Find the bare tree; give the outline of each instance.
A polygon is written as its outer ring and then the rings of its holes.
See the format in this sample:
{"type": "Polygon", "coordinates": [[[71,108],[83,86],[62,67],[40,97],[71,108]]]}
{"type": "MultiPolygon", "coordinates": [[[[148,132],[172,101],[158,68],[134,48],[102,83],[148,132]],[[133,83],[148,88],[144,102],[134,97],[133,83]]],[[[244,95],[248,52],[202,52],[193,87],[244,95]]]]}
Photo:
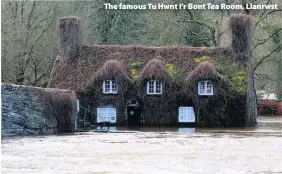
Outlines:
{"type": "MultiPolygon", "coordinates": [[[[34,59],[38,59],[37,61],[43,60],[47,56],[41,57],[33,57],[36,55],[36,51],[41,45],[40,43],[49,41],[51,40],[44,37],[54,24],[55,18],[55,7],[51,3],[45,2],[45,6],[43,6],[43,2],[22,0],[24,1],[4,1],[2,4],[2,22],[3,38],[2,40],[5,44],[5,52],[2,58],[5,63],[12,67],[3,68],[2,73],[5,80],[9,79],[11,83],[22,84],[29,84],[27,79],[31,78],[27,76],[29,68],[33,66],[34,59]],[[11,76],[10,72],[13,72],[13,78],[5,77],[6,75],[11,76]]],[[[38,85],[43,74],[34,74],[36,79],[31,85],[38,85]]]]}

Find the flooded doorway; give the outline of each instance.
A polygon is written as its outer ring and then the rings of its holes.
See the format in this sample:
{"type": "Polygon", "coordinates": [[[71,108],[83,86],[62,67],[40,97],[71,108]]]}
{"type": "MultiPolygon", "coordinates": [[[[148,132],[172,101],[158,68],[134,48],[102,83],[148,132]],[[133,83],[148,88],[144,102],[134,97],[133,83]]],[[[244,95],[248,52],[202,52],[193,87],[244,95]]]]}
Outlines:
{"type": "Polygon", "coordinates": [[[142,123],[142,114],[141,107],[138,101],[136,100],[130,100],[128,104],[127,105],[127,112],[128,126],[140,126],[142,123]]]}

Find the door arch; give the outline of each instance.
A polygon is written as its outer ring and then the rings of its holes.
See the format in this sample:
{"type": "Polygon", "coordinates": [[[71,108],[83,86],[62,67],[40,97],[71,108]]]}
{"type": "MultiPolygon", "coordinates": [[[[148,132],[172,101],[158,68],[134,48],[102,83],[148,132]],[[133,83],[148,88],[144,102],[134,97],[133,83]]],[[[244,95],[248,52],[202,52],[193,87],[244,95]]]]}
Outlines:
{"type": "Polygon", "coordinates": [[[131,101],[130,99],[127,105],[127,116],[128,126],[138,126],[142,125],[143,121],[142,114],[142,110],[140,104],[136,99],[132,99],[131,101]]]}

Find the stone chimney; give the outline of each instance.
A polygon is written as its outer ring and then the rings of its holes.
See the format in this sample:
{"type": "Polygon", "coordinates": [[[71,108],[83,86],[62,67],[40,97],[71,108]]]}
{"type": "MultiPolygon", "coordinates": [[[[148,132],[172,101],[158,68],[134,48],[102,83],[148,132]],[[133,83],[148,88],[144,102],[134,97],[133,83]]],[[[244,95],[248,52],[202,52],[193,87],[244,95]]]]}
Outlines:
{"type": "Polygon", "coordinates": [[[246,66],[248,69],[248,88],[246,94],[246,109],[245,122],[245,126],[252,126],[256,125],[257,119],[257,100],[255,91],[254,86],[254,81],[252,61],[252,53],[251,49],[252,39],[252,19],[250,15],[246,14],[238,14],[230,16],[229,26],[231,30],[232,36],[232,47],[234,55],[233,55],[235,60],[244,62],[246,66]]]}
{"type": "Polygon", "coordinates": [[[252,20],[250,15],[245,14],[241,13],[242,14],[234,14],[230,16],[229,23],[229,27],[231,31],[231,46],[233,50],[235,60],[242,61],[246,63],[251,59],[251,53],[252,33],[252,20]]]}
{"type": "Polygon", "coordinates": [[[76,58],[79,54],[80,49],[82,45],[82,31],[81,22],[79,18],[75,17],[63,17],[65,18],[60,18],[59,22],[60,32],[60,53],[65,54],[63,55],[67,57],[72,59],[76,58]]]}

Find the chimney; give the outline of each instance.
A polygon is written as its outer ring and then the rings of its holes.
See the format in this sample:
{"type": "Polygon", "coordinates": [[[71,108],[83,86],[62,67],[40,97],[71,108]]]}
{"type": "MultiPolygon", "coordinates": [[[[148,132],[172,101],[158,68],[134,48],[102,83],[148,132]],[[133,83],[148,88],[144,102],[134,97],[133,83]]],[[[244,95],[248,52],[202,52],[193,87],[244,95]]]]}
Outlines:
{"type": "Polygon", "coordinates": [[[67,57],[72,59],[77,57],[79,53],[80,49],[82,45],[82,29],[80,19],[76,17],[63,17],[65,18],[60,18],[59,24],[60,30],[60,52],[64,54],[67,57]]]}
{"type": "Polygon", "coordinates": [[[242,61],[246,63],[250,60],[251,56],[251,52],[252,34],[252,28],[251,30],[252,25],[252,21],[251,16],[247,14],[242,13],[240,14],[234,14],[230,16],[229,23],[229,27],[231,31],[231,39],[232,43],[231,44],[234,55],[234,59],[240,61],[242,61]]]}

